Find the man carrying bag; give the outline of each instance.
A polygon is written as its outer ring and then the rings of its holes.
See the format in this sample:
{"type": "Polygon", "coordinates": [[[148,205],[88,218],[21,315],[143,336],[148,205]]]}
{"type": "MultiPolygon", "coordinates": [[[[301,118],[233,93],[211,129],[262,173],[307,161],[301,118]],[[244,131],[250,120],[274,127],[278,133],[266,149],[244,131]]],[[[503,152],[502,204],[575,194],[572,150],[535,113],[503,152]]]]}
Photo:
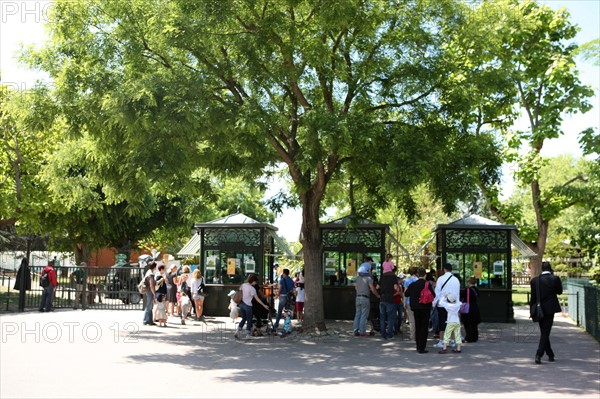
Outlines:
{"type": "Polygon", "coordinates": [[[561,312],[561,308],[558,299],[558,295],[562,294],[562,284],[560,278],[552,274],[551,266],[549,262],[542,262],[541,268],[542,272],[539,276],[533,278],[530,283],[531,289],[530,306],[540,303],[543,316],[538,321],[541,334],[539,343],[535,358],[535,363],[540,365],[542,356],[546,353],[550,362],[555,361],[555,355],[551,347],[549,336],[552,328],[555,313],[561,312]]]}

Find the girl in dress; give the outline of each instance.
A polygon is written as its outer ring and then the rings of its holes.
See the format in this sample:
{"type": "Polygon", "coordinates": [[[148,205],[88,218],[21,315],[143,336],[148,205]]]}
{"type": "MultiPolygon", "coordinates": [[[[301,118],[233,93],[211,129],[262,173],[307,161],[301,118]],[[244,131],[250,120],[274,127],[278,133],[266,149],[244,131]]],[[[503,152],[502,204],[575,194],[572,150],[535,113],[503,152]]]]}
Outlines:
{"type": "Polygon", "coordinates": [[[163,294],[158,294],[156,299],[155,310],[156,317],[159,323],[159,327],[166,327],[166,321],[167,317],[166,310],[166,306],[165,295],[163,294]]]}

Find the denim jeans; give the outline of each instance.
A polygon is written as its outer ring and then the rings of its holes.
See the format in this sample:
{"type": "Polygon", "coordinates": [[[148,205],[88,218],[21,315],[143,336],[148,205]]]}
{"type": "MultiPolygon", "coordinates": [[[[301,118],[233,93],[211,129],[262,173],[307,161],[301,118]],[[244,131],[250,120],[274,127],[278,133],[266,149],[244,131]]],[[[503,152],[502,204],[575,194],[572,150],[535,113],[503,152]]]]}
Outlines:
{"type": "Polygon", "coordinates": [[[396,315],[394,330],[395,333],[399,333],[401,330],[403,318],[404,308],[403,302],[398,304],[395,304],[395,317],[396,315]]]}
{"type": "Polygon", "coordinates": [[[395,321],[396,305],[392,302],[380,302],[380,321],[381,335],[384,339],[393,338],[394,333],[395,321]]]}
{"type": "Polygon", "coordinates": [[[247,322],[246,329],[247,333],[251,332],[252,326],[253,312],[253,308],[254,307],[246,305],[243,301],[239,306],[241,320],[238,326],[238,330],[241,330],[247,322]]]}
{"type": "Polygon", "coordinates": [[[51,284],[49,285],[43,289],[42,294],[40,306],[39,308],[40,310],[44,309],[49,312],[52,308],[52,303],[53,295],[55,287],[51,284]]]}
{"type": "Polygon", "coordinates": [[[355,300],[355,309],[356,307],[354,322],[353,327],[353,331],[362,334],[366,334],[366,327],[367,319],[369,315],[370,305],[370,299],[367,297],[357,296],[355,300]]]}
{"type": "Polygon", "coordinates": [[[154,323],[153,318],[153,311],[152,313],[153,306],[154,296],[153,292],[149,289],[146,294],[146,307],[145,307],[143,323],[148,324],[154,323]]]}
{"type": "Polygon", "coordinates": [[[277,329],[279,325],[280,319],[282,318],[282,314],[283,310],[286,307],[288,299],[287,296],[283,294],[279,296],[279,301],[277,314],[276,319],[274,326],[274,329],[277,329]]]}

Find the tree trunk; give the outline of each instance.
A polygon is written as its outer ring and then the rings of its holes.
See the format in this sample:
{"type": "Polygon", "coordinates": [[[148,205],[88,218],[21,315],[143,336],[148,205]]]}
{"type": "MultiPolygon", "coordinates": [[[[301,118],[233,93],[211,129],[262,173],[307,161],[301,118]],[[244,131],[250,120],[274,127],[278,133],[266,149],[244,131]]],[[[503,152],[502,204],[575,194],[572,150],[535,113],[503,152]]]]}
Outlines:
{"type": "Polygon", "coordinates": [[[83,262],[88,262],[89,252],[89,248],[87,244],[83,243],[77,243],[74,248],[75,262],[76,265],[80,265],[82,261],[83,262]]]}
{"type": "Polygon", "coordinates": [[[530,263],[530,268],[532,277],[538,276],[541,272],[541,264],[544,257],[547,240],[549,225],[548,221],[543,220],[538,227],[538,236],[536,245],[529,247],[536,252],[537,256],[533,258],[530,263]]]}
{"type": "Polygon", "coordinates": [[[547,240],[549,221],[544,219],[542,212],[542,201],[541,190],[538,179],[534,179],[531,184],[532,202],[537,224],[538,232],[537,240],[534,251],[536,252],[537,256],[533,258],[530,266],[532,276],[538,276],[541,272],[541,265],[545,252],[547,240]]]}
{"type": "Polygon", "coordinates": [[[303,246],[303,251],[305,275],[305,306],[303,322],[303,329],[306,331],[326,331],[324,312],[324,305],[322,285],[321,239],[319,229],[320,225],[319,218],[319,212],[322,195],[310,189],[308,192],[300,196],[303,209],[303,218],[301,230],[301,242],[303,246]]]}

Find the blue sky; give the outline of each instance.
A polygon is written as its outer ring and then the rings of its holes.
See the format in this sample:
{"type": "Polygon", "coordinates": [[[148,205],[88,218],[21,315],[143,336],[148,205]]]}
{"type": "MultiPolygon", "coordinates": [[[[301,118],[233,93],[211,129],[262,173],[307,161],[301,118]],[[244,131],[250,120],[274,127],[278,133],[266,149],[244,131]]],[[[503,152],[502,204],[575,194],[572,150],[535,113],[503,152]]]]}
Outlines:
{"type": "MultiPolygon", "coordinates": [[[[0,81],[20,89],[31,87],[35,80],[44,76],[34,71],[29,71],[18,65],[16,54],[21,43],[39,45],[45,40],[44,23],[47,10],[51,5],[50,1],[0,0],[0,81]]],[[[545,145],[543,152],[545,156],[554,156],[567,153],[577,156],[581,155],[577,138],[579,132],[588,127],[600,128],[600,97],[598,93],[600,86],[600,69],[588,63],[578,63],[582,81],[594,88],[596,95],[593,99],[594,109],[584,115],[566,116],[563,126],[565,134],[558,139],[552,140],[545,145]]],[[[553,8],[566,7],[571,14],[571,18],[581,29],[576,39],[577,43],[581,44],[600,37],[600,0],[549,0],[543,2],[553,8]]],[[[286,239],[295,242],[298,238],[302,214],[299,210],[288,210],[278,218],[275,224],[286,239]]],[[[508,177],[504,183],[506,195],[512,190],[512,183],[508,177]]],[[[282,186],[281,182],[273,182],[274,193],[282,186]]]]}

